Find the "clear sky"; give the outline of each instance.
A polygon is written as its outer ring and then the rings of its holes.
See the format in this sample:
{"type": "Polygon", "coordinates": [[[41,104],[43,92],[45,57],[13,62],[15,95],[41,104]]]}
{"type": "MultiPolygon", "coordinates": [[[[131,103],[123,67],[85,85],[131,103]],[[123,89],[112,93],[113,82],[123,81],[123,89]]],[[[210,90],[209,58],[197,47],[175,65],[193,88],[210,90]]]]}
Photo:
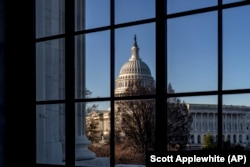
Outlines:
{"type": "MultiPolygon", "coordinates": [[[[218,51],[217,38],[217,12],[209,12],[180,18],[170,19],[167,23],[167,33],[168,45],[166,46],[168,57],[168,80],[172,85],[176,92],[217,90],[217,55],[218,51]]],[[[223,12],[223,72],[223,89],[235,89],[250,88],[250,18],[250,6],[228,9],[223,12]]],[[[109,44],[110,38],[110,31],[92,33],[86,36],[87,84],[87,88],[93,93],[91,97],[102,97],[109,96],[110,88],[110,68],[110,48],[109,44]]],[[[140,56],[145,63],[150,67],[152,75],[155,79],[155,23],[141,25],[118,29],[115,32],[115,76],[119,76],[119,71],[122,66],[130,58],[134,35],[136,33],[140,56]]],[[[154,0],[116,0],[116,15],[115,20],[117,24],[129,21],[134,21],[140,19],[154,18],[155,14],[154,0]]],[[[86,0],[87,11],[86,12],[86,28],[93,28],[101,26],[105,26],[109,24],[109,0],[86,0]]],[[[170,0],[167,8],[169,13],[171,13],[215,5],[218,0],[170,0]]],[[[246,95],[228,95],[223,97],[223,103],[235,105],[250,105],[250,94],[246,95]]],[[[188,103],[217,103],[217,96],[207,96],[205,97],[181,98],[188,103]]],[[[241,0],[224,0],[224,3],[236,2],[241,0]]]]}

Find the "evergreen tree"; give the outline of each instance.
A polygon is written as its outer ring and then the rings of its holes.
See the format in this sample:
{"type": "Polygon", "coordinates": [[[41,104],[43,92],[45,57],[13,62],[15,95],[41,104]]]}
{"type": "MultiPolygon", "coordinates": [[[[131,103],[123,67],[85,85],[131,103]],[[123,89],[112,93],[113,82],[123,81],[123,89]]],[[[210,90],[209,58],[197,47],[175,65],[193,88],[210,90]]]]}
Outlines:
{"type": "Polygon", "coordinates": [[[212,135],[210,134],[206,134],[208,135],[204,136],[203,141],[204,149],[212,149],[215,147],[214,143],[215,145],[214,140],[214,139],[212,135]]]}

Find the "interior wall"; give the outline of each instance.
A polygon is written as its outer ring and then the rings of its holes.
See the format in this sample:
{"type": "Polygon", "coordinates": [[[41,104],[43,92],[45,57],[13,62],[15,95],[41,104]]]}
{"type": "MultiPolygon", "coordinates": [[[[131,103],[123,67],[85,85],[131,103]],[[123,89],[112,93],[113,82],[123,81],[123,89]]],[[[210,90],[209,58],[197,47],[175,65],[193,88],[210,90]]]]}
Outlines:
{"type": "Polygon", "coordinates": [[[4,164],[5,156],[4,158],[5,152],[5,147],[4,149],[5,143],[5,134],[6,125],[5,123],[6,117],[5,110],[6,112],[5,103],[5,88],[4,90],[5,84],[5,78],[4,61],[5,47],[4,49],[5,43],[4,44],[5,38],[5,20],[4,16],[5,16],[4,0],[0,0],[0,41],[0,166],[4,166],[4,164]]]}

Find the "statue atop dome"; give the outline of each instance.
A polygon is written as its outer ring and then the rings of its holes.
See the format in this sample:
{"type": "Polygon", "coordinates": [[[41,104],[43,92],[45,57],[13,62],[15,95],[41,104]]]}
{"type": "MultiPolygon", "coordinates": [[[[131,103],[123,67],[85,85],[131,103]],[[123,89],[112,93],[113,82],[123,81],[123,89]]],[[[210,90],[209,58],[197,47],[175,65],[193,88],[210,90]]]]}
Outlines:
{"type": "Polygon", "coordinates": [[[139,47],[137,45],[137,41],[136,34],[134,36],[134,46],[137,47],[139,47]]]}

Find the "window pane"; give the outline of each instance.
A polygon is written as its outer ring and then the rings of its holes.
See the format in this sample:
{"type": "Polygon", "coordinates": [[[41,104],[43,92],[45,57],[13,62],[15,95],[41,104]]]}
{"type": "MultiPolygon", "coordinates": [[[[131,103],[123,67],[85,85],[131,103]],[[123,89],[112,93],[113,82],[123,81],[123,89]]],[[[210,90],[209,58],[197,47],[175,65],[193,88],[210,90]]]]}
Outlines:
{"type": "Polygon", "coordinates": [[[76,6],[76,30],[80,30],[94,28],[110,25],[110,1],[108,0],[84,0],[86,1],[80,0],[75,0],[76,6]]]}
{"type": "Polygon", "coordinates": [[[224,4],[229,3],[237,2],[244,1],[246,0],[223,0],[223,2],[224,4]]]}
{"type": "Polygon", "coordinates": [[[65,11],[64,0],[36,0],[36,36],[37,38],[42,37],[61,34],[65,32],[65,24],[64,19],[65,11]]]}
{"type": "Polygon", "coordinates": [[[36,112],[36,161],[37,163],[48,164],[58,164],[65,165],[65,113],[65,109],[64,105],[60,104],[55,104],[51,105],[37,105],[36,112]]]}
{"type": "Polygon", "coordinates": [[[250,33],[249,29],[250,21],[248,17],[250,14],[250,6],[243,7],[239,7],[231,9],[224,10],[223,17],[224,15],[223,30],[223,60],[223,89],[233,89],[250,88],[250,79],[248,73],[250,71],[250,67],[248,62],[250,62],[250,49],[249,45],[250,41],[250,33]]]}
{"type": "Polygon", "coordinates": [[[180,97],[176,98],[174,97],[168,98],[167,104],[168,118],[168,150],[176,150],[180,151],[185,150],[201,150],[212,149],[216,147],[217,127],[218,126],[217,121],[217,96],[199,96],[197,97],[180,97]],[[211,141],[208,144],[207,141],[211,141]]]}
{"type": "Polygon", "coordinates": [[[120,23],[134,21],[151,18],[155,17],[155,1],[153,0],[116,0],[115,3],[115,23],[120,23]]]}
{"type": "Polygon", "coordinates": [[[167,60],[168,82],[172,83],[174,87],[176,92],[185,92],[200,91],[217,90],[217,71],[218,73],[217,64],[217,16],[215,12],[200,14],[173,19],[168,20],[167,24],[168,28],[167,38],[168,42],[167,49],[168,58],[167,60]]]}
{"type": "MultiPolygon", "coordinates": [[[[135,26],[119,29],[116,30],[116,34],[115,41],[116,39],[115,48],[116,46],[115,53],[116,58],[115,71],[116,87],[115,91],[116,95],[118,95],[125,92],[127,88],[141,88],[137,90],[143,90],[145,94],[153,94],[155,86],[154,82],[155,74],[155,29],[154,24],[147,24],[139,26],[135,26]]],[[[139,95],[141,92],[134,92],[130,95],[139,95]]]]}
{"type": "Polygon", "coordinates": [[[109,31],[103,31],[105,32],[91,33],[84,36],[80,35],[76,37],[76,59],[75,63],[76,71],[75,75],[76,77],[76,98],[104,97],[110,97],[110,35],[109,31]]]}
{"type": "Polygon", "coordinates": [[[91,150],[95,153],[97,157],[108,157],[110,156],[109,145],[111,129],[110,124],[110,103],[108,102],[92,102],[90,103],[86,103],[86,135],[91,142],[90,149],[91,150]],[[102,149],[100,149],[100,146],[102,146],[102,149]]]}
{"type": "Polygon", "coordinates": [[[135,100],[123,100],[115,102],[115,163],[118,164],[141,164],[141,165],[145,164],[145,153],[150,150],[154,150],[155,118],[155,100],[151,99],[143,100],[137,99],[135,100]]]}
{"type": "Polygon", "coordinates": [[[48,100],[57,100],[64,99],[65,97],[65,70],[64,49],[64,39],[56,39],[58,40],[54,40],[37,43],[36,48],[36,99],[37,101],[48,100]]]}
{"type": "Polygon", "coordinates": [[[76,103],[75,107],[76,115],[76,136],[75,140],[76,144],[75,152],[76,160],[76,166],[109,166],[110,160],[110,146],[109,142],[110,136],[110,102],[104,102],[98,102],[80,103],[76,103]]]}
{"type": "Polygon", "coordinates": [[[167,10],[168,14],[173,13],[181,12],[185,11],[190,10],[201,8],[208,7],[212,6],[217,5],[217,0],[186,0],[167,0],[167,10]]]}
{"type": "Polygon", "coordinates": [[[86,6],[85,8],[86,2],[86,0],[82,1],[84,0],[75,0],[75,28],[76,32],[78,30],[84,30],[86,25],[85,26],[86,22],[86,16],[85,11],[86,13],[86,6]]]}
{"type": "Polygon", "coordinates": [[[223,133],[224,149],[227,150],[235,150],[233,151],[241,150],[245,150],[250,149],[250,136],[249,132],[250,126],[250,104],[248,99],[250,98],[250,94],[239,94],[235,95],[224,95],[223,98],[223,133]]]}

